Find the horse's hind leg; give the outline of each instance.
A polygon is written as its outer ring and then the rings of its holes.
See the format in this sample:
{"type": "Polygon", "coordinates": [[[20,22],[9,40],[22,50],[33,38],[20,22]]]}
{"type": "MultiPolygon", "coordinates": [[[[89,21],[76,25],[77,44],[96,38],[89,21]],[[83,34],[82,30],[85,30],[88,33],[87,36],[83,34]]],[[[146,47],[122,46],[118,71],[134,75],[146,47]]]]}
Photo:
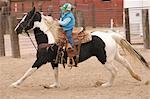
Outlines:
{"type": "Polygon", "coordinates": [[[105,65],[104,65],[106,69],[110,72],[111,76],[108,82],[102,84],[101,86],[105,87],[109,87],[112,86],[112,85],[117,73],[117,68],[115,67],[114,66],[112,63],[105,63],[105,65]]]}
{"type": "Polygon", "coordinates": [[[58,74],[58,64],[51,63],[54,71],[54,76],[55,80],[54,78],[54,82],[51,86],[50,84],[50,88],[55,88],[59,87],[58,74]]]}
{"type": "Polygon", "coordinates": [[[140,76],[135,73],[132,68],[129,62],[123,57],[118,53],[117,53],[115,57],[115,60],[122,64],[129,72],[133,78],[139,81],[141,81],[141,80],[140,76]]]}

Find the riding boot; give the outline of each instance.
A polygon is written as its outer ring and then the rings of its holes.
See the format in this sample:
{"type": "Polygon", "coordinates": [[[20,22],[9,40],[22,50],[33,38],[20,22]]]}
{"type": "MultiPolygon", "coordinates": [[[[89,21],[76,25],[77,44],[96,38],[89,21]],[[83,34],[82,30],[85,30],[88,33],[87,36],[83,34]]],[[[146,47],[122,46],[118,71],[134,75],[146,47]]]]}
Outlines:
{"type": "Polygon", "coordinates": [[[67,45],[67,50],[70,51],[74,51],[74,46],[72,46],[69,42],[67,45]]]}
{"type": "Polygon", "coordinates": [[[79,55],[76,55],[75,60],[76,66],[78,64],[79,60],[79,55]]]}

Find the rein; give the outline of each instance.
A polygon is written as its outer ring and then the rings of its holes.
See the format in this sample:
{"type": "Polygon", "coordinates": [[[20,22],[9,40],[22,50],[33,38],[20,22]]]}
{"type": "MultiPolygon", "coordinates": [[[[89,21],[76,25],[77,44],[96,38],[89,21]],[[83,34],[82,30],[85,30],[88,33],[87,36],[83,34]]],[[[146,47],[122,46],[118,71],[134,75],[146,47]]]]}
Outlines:
{"type": "Polygon", "coordinates": [[[38,45],[38,49],[36,46],[28,32],[26,32],[26,33],[30,40],[36,51],[39,49],[44,48],[46,48],[48,51],[49,46],[53,52],[53,50],[52,46],[54,46],[54,44],[52,44],[42,43],[38,45]]]}
{"type": "Polygon", "coordinates": [[[24,33],[26,33],[30,40],[35,49],[38,50],[31,37],[27,31],[24,33]]]}

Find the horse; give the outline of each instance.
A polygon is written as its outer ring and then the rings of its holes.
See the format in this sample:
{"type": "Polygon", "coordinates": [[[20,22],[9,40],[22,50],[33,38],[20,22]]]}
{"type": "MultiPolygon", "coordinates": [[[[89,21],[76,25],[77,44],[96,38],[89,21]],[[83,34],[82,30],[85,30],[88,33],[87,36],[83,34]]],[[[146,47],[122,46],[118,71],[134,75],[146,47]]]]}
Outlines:
{"type": "MultiPolygon", "coordinates": [[[[55,62],[57,54],[58,47],[59,47],[56,42],[58,30],[60,27],[57,22],[58,21],[54,20],[52,16],[46,16],[37,11],[36,12],[35,6],[32,10],[27,13],[17,25],[15,29],[16,33],[20,34],[24,32],[29,33],[27,32],[31,30],[35,32],[34,33],[37,44],[38,49],[36,54],[37,58],[31,68],[29,68],[23,76],[18,80],[10,85],[12,87],[19,87],[23,82],[26,79],[30,76],[44,64],[48,63],[47,62],[51,63],[52,66],[54,71],[54,77],[55,79],[53,84],[48,87],[55,88],[60,87],[58,77],[58,63],[55,62]],[[41,45],[47,45],[44,47],[40,48],[41,45]],[[49,21],[49,25],[45,24],[49,21]]],[[[83,62],[89,58],[93,56],[95,56],[104,67],[109,71],[110,75],[110,79],[102,84],[100,85],[104,87],[111,87],[116,76],[118,70],[116,66],[112,64],[115,60],[121,64],[120,66],[122,66],[126,68],[131,76],[135,79],[139,81],[141,81],[141,77],[134,71],[127,59],[126,59],[119,53],[119,49],[118,45],[123,49],[124,49],[131,54],[131,57],[136,60],[143,64],[143,65],[149,69],[150,69],[149,65],[142,55],[133,48],[130,43],[126,40],[119,34],[115,32],[111,32],[107,33],[98,31],[95,31],[91,33],[92,37],[92,40],[88,42],[81,44],[81,48],[79,55],[79,63],[83,62]]]]}

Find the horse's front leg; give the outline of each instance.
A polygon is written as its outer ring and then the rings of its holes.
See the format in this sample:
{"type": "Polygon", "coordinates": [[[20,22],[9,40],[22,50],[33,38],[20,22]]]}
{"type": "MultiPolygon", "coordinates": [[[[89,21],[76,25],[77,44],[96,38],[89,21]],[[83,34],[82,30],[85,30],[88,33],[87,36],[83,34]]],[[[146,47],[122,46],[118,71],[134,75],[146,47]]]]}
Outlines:
{"type": "Polygon", "coordinates": [[[37,67],[33,67],[35,68],[32,67],[30,68],[29,68],[21,78],[15,82],[10,85],[10,87],[14,87],[15,88],[22,84],[25,79],[26,79],[34,73],[37,69],[37,67]]]}
{"type": "Polygon", "coordinates": [[[12,87],[18,87],[21,83],[22,85],[23,81],[33,74],[36,70],[42,66],[42,65],[47,63],[47,57],[43,56],[45,55],[40,55],[40,56],[34,63],[31,68],[29,68],[21,78],[15,82],[10,85],[12,87]]]}
{"type": "Polygon", "coordinates": [[[49,86],[52,88],[57,88],[61,85],[59,85],[58,76],[58,64],[56,64],[52,63],[52,65],[54,72],[54,83],[51,85],[49,86]]]}

